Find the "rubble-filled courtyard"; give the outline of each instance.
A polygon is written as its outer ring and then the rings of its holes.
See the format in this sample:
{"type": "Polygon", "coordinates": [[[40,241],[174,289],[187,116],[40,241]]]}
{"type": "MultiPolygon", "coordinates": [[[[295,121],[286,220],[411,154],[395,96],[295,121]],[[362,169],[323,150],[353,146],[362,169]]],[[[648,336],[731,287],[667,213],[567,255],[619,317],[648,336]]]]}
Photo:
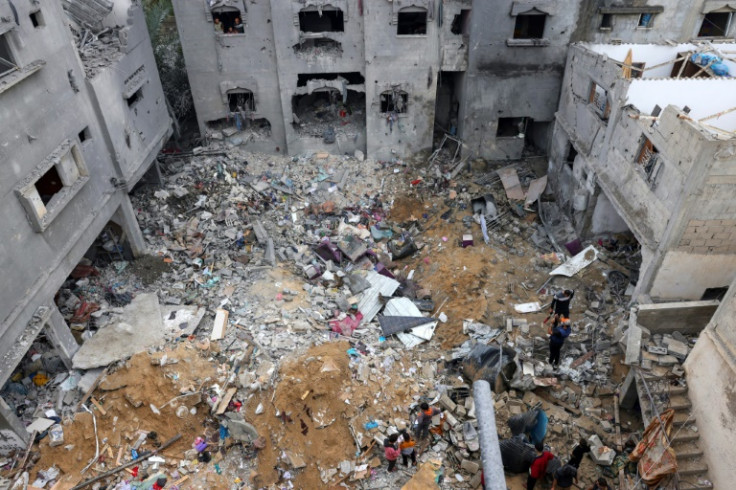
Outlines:
{"type": "MultiPolygon", "coordinates": [[[[612,484],[639,478],[631,457],[651,419],[672,408],[672,440],[698,432],[687,411],[682,365],[695,338],[691,335],[652,333],[631,319],[629,300],[640,257],[630,236],[605,236],[572,250],[558,244],[567,226],[544,190],[546,162],[532,158],[513,165],[431,159],[380,161],[318,152],[291,157],[265,156],[220,144],[185,153],[160,155],[163,185],[141,185],[131,197],[149,254],[131,261],[112,230],[74,271],[54,300],[81,344],[69,371],[40,337],[4,389],[3,397],[28,425],[36,443],[2,460],[2,477],[11,488],[157,488],[157,478],[167,478],[166,488],[193,489],[361,488],[372,489],[480,488],[482,466],[477,441],[478,418],[471,383],[481,377],[494,385],[495,412],[508,489],[525,489],[532,440],[540,436],[564,465],[581,437],[592,445],[578,469],[578,488],[587,488],[602,476],[612,484]],[[442,409],[444,415],[428,439],[417,444],[418,464],[389,474],[382,450],[386,437],[410,426],[422,401],[442,409]],[[556,291],[575,290],[571,305],[572,333],[563,346],[561,366],[554,370],[548,361],[549,305],[556,291]],[[631,399],[632,390],[651,392],[648,406],[631,399]]],[[[706,483],[693,460],[679,461],[681,471],[691,464],[693,489],[706,483]]],[[[696,460],[698,448],[694,438],[682,438],[696,460]]]]}

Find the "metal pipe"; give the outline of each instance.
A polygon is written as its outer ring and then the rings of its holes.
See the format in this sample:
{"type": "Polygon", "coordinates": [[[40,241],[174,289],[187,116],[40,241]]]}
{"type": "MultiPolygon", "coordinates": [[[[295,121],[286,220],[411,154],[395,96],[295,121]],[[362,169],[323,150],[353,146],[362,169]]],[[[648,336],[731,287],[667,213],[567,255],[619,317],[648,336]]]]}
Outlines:
{"type": "Polygon", "coordinates": [[[490,385],[486,380],[478,380],[473,383],[473,391],[476,415],[478,422],[481,458],[486,490],[507,490],[496,426],[494,403],[490,385]]]}

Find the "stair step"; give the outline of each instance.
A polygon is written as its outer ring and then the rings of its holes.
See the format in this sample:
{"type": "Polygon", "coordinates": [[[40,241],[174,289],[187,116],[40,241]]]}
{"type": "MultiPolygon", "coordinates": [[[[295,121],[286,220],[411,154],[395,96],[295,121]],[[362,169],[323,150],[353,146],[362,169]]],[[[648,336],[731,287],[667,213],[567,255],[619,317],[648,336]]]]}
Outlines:
{"type": "Polygon", "coordinates": [[[681,460],[698,458],[703,455],[703,451],[699,448],[686,448],[680,449],[677,447],[673,447],[677,457],[678,461],[681,460]]]}
{"type": "Polygon", "coordinates": [[[670,402],[669,407],[675,410],[687,410],[693,406],[687,396],[677,395],[670,398],[670,402]]]}
{"type": "Polygon", "coordinates": [[[682,431],[672,439],[672,442],[682,442],[697,441],[699,438],[699,434],[691,431],[682,431]]]}
{"type": "Polygon", "coordinates": [[[708,471],[708,465],[701,459],[685,459],[678,462],[678,474],[682,476],[702,474],[705,475],[708,471]]]}
{"type": "Polygon", "coordinates": [[[701,490],[710,489],[714,488],[712,483],[705,478],[700,479],[702,481],[698,481],[699,479],[690,479],[693,477],[682,477],[679,482],[679,486],[680,490],[701,490]]]}
{"type": "Polygon", "coordinates": [[[673,420],[673,424],[678,427],[687,424],[694,424],[696,420],[695,416],[691,416],[689,412],[682,411],[680,412],[676,412],[673,420]]]}

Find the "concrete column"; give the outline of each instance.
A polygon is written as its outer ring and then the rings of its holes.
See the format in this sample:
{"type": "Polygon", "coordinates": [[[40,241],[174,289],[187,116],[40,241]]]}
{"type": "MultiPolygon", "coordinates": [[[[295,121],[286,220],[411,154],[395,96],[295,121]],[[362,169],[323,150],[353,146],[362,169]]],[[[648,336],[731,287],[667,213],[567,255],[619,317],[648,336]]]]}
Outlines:
{"type": "Polygon", "coordinates": [[[5,455],[16,449],[27,447],[30,437],[24,425],[7,404],[4,399],[0,398],[0,454],[5,455]]]}
{"type": "Polygon", "coordinates": [[[68,326],[61,313],[53,303],[50,307],[52,311],[49,319],[45,326],[48,339],[61,358],[68,370],[73,369],[72,362],[72,358],[79,347],[68,326]]]}
{"type": "Polygon", "coordinates": [[[135,257],[147,254],[147,248],[134,211],[131,203],[129,197],[125,195],[118,209],[112,217],[113,221],[121,226],[131,247],[132,252],[135,257]]]}
{"type": "Polygon", "coordinates": [[[507,490],[496,425],[494,403],[489,382],[483,380],[473,382],[473,392],[476,414],[478,422],[482,466],[487,490],[507,490]]]}

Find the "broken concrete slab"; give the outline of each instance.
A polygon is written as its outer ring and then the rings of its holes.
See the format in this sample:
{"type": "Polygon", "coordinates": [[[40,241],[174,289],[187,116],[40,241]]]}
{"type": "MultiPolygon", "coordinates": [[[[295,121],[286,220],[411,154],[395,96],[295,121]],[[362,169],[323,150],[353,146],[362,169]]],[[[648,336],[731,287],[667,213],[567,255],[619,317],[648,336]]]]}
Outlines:
{"type": "Polygon", "coordinates": [[[635,324],[630,324],[627,336],[627,343],[624,363],[628,365],[639,365],[641,354],[642,330],[635,324]]]}
{"type": "Polygon", "coordinates": [[[720,302],[716,300],[707,301],[688,301],[638,305],[638,323],[642,326],[647,328],[653,333],[670,333],[677,331],[683,334],[699,334],[709,322],[720,302]]]}
{"type": "Polygon", "coordinates": [[[187,305],[183,306],[175,305],[167,305],[161,307],[165,333],[167,340],[171,340],[177,338],[191,335],[199,325],[207,310],[205,308],[194,305],[187,305]]]}
{"type": "Polygon", "coordinates": [[[549,273],[550,276],[560,275],[568,277],[572,277],[597,259],[599,251],[592,245],[590,245],[560,266],[549,273]]]}
{"type": "Polygon", "coordinates": [[[75,369],[88,369],[105,366],[113,362],[124,359],[148,348],[162,345],[165,341],[165,331],[158,299],[155,293],[144,293],[134,298],[131,303],[124,307],[120,317],[98,330],[96,334],[82,345],[73,358],[73,365],[75,369]]]}

